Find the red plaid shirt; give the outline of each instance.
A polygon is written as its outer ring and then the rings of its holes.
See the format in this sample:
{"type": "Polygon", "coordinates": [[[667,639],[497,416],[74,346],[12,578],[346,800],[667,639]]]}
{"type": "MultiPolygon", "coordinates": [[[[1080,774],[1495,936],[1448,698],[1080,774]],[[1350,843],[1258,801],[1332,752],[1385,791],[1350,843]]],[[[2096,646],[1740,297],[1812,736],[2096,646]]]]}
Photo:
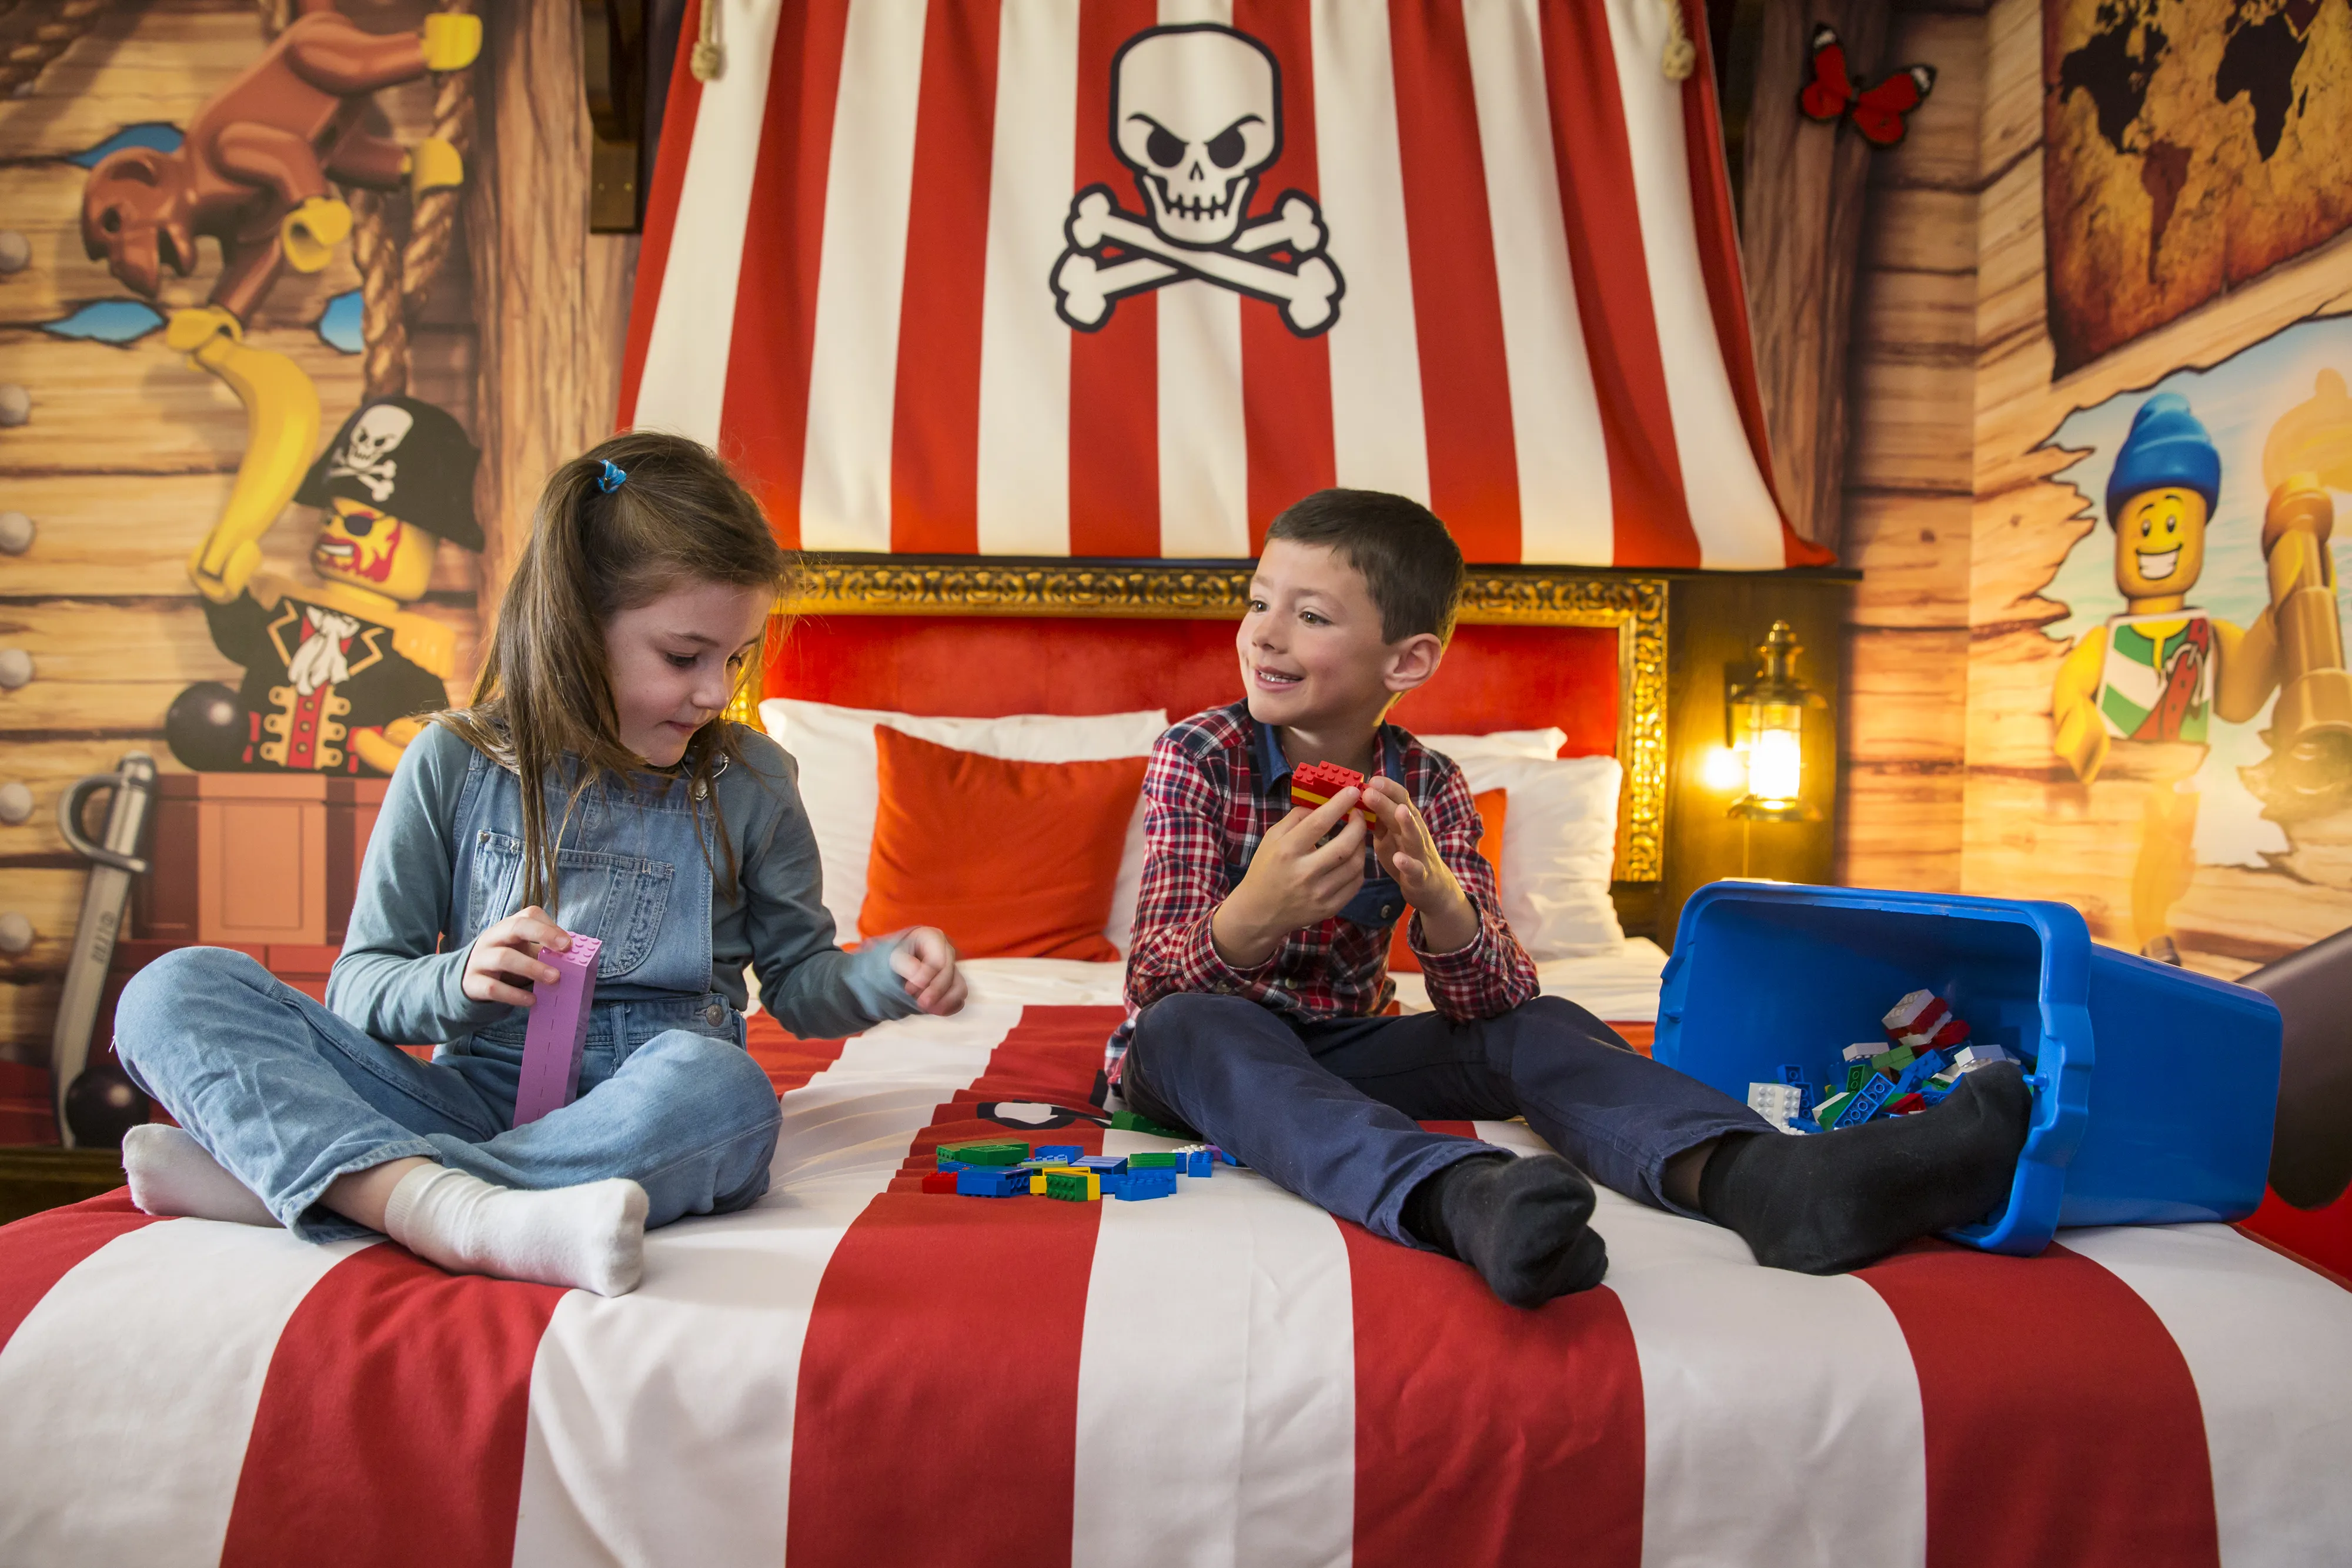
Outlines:
{"type": "MultiPolygon", "coordinates": [[[[1172,726],[1154,745],[1144,782],[1147,851],[1126,977],[1129,1016],[1108,1041],[1109,1076],[1115,1082],[1139,1009],[1178,991],[1230,993],[1302,1019],[1364,1017],[1382,1012],[1393,996],[1386,965],[1393,925],[1409,909],[1367,844],[1365,890],[1339,915],[1291,934],[1269,960],[1251,969],[1235,968],[1218,956],[1211,936],[1212,915],[1240,881],[1266,829],[1287,814],[1290,768],[1270,727],[1251,719],[1245,701],[1197,715],[1172,726]]],[[[1482,823],[1460,768],[1395,726],[1383,726],[1378,737],[1382,772],[1403,786],[1428,825],[1439,852],[1480,915],[1479,932],[1468,945],[1451,954],[1428,953],[1414,913],[1407,940],[1422,962],[1432,1005],[1446,1017],[1465,1019],[1499,1016],[1538,993],[1536,969],[1501,915],[1494,872],[1478,852],[1482,823]]]]}

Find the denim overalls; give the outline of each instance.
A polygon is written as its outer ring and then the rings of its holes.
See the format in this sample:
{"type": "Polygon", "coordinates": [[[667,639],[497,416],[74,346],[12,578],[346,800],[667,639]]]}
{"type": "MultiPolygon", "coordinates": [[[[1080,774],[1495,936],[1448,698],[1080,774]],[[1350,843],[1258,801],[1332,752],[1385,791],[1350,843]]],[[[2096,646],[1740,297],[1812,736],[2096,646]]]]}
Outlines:
{"type": "MultiPolygon", "coordinates": [[[[604,943],[576,1102],[518,1130],[511,1122],[529,1013],[520,1009],[438,1046],[429,1064],[377,1041],[240,954],[206,947],[168,953],[134,977],[117,1009],[117,1050],[128,1070],[184,1127],[299,1235],[320,1242],[369,1233],[314,1203],[335,1177],[404,1156],[424,1155],[506,1186],[541,1188],[625,1176],[646,1187],[649,1228],[690,1213],[728,1212],[764,1194],[780,1115],[772,1084],[744,1050],[744,1020],[711,986],[712,878],[685,781],[661,790],[588,791],[562,830],[554,915],[564,928],[604,943]]],[[[521,812],[519,782],[510,773],[473,752],[451,824],[455,854],[443,951],[458,952],[521,904],[521,812]]],[[[550,818],[562,817],[562,795],[550,787],[550,818]]],[[[398,876],[398,866],[371,866],[370,874],[398,876]]]]}

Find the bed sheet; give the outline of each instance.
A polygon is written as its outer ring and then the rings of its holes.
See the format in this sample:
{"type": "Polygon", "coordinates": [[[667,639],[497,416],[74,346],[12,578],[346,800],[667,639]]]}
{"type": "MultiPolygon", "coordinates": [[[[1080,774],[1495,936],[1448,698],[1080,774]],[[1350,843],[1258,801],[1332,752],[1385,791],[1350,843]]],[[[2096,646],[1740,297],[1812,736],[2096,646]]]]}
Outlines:
{"type": "MultiPolygon", "coordinates": [[[[939,1142],[1011,1130],[1117,1153],[1166,1145],[1105,1126],[1086,1101],[1116,1009],[980,999],[957,1019],[903,1020],[846,1040],[793,1041],[761,1019],[755,1045],[784,1096],[773,1191],[746,1214],[685,1220],[649,1236],[645,1285],[621,1300],[439,1272],[389,1243],[307,1247],[278,1231],[137,1215],[119,1195],[0,1228],[0,1563],[659,1563],[862,1568],[877,1565],[1582,1563],[2297,1565],[2345,1561],[2352,1521],[2352,1291],[2222,1226],[2068,1232],[2042,1259],[1996,1258],[1929,1243],[1855,1275],[1819,1279],[1758,1269],[1737,1237],[1603,1195],[1596,1222],[1612,1249],[1606,1285],[1530,1313],[1501,1306],[1463,1265],[1379,1240],[1234,1169],[1150,1203],[985,1200],[921,1194],[919,1176],[939,1142]]],[[[1439,1129],[1533,1148],[1523,1126],[1459,1124],[1439,1129]]]]}

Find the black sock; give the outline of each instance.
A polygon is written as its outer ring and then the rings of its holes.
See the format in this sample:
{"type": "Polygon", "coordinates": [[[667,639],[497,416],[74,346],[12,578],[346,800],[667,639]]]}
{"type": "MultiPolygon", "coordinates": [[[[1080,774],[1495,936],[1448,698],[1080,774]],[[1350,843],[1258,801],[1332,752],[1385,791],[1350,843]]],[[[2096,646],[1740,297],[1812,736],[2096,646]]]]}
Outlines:
{"type": "Polygon", "coordinates": [[[1740,1234],[1764,1266],[1829,1274],[1859,1267],[1918,1237],[1985,1219],[2005,1203],[2028,1128],[2031,1101],[2017,1064],[2006,1061],[1970,1071],[1944,1102],[1924,1112],[1819,1135],[1754,1134],[1726,1138],[1707,1159],[1700,1182],[1700,1208],[1707,1218],[1740,1234]]]}
{"type": "Polygon", "coordinates": [[[1441,1250],[1473,1266],[1502,1301],[1525,1308],[1599,1284],[1607,1269],[1606,1246],[1588,1224],[1595,1204],[1592,1186],[1576,1167],[1553,1154],[1521,1158],[1498,1154],[1463,1159],[1423,1181],[1407,1198],[1402,1217],[1405,1229],[1441,1250]]]}

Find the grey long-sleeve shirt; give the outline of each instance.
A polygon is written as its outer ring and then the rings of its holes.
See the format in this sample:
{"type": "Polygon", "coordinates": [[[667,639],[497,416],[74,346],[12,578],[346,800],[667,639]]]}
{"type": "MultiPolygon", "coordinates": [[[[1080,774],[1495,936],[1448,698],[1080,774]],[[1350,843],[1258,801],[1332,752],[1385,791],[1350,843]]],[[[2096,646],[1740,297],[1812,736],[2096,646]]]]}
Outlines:
{"type": "MultiPolygon", "coordinates": [[[[745,966],[758,972],[763,1007],[802,1037],[839,1037],[917,1010],[889,963],[894,945],[877,940],[845,954],[821,899],[820,864],[813,833],[796,788],[797,762],[761,733],[738,727],[743,765],[728,767],[711,785],[739,869],[734,888],[727,887],[718,845],[712,843],[709,873],[688,811],[636,809],[625,797],[604,796],[566,827],[561,848],[595,868],[635,867],[633,885],[663,886],[659,928],[635,943],[626,976],[599,982],[598,1000],[720,995],[740,1010],[746,1003],[745,966]],[[708,885],[708,971],[703,970],[699,925],[708,885]]],[[[443,1042],[497,1024],[519,1009],[465,998],[459,983],[473,938],[519,904],[517,878],[489,873],[514,862],[521,832],[519,782],[446,728],[431,724],[404,751],[372,834],[344,946],[328,979],[327,1006],[378,1040],[404,1043],[443,1042]]],[[[573,930],[572,888],[590,901],[600,895],[596,874],[560,875],[558,918],[573,930]]],[[[607,932],[606,974],[614,969],[614,935],[607,932]]],[[[562,814],[561,796],[551,791],[551,817],[562,814]]]]}

